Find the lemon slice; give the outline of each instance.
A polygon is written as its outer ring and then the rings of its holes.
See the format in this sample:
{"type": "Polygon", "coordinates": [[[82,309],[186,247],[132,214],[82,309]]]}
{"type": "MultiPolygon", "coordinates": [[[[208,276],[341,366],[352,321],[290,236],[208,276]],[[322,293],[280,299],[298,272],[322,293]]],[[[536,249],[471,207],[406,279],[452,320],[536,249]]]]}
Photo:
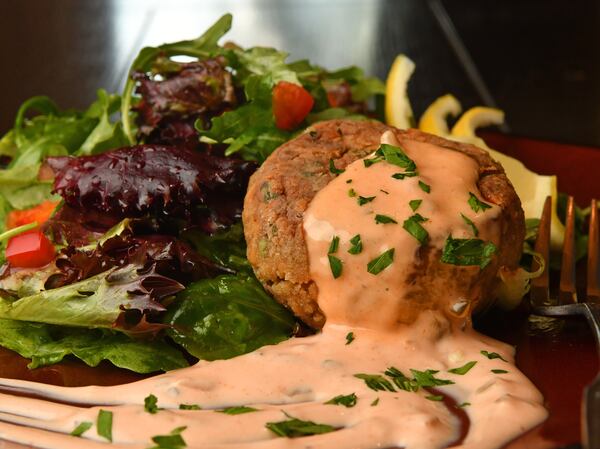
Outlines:
{"type": "Polygon", "coordinates": [[[443,137],[476,145],[489,151],[490,155],[503,166],[521,201],[526,218],[539,218],[542,213],[544,201],[547,196],[552,196],[551,237],[551,246],[553,250],[560,251],[564,237],[564,226],[559,220],[556,212],[557,190],[557,183],[556,176],[544,176],[527,169],[523,163],[488,147],[484,141],[476,135],[476,129],[483,126],[496,125],[502,124],[504,120],[504,112],[498,109],[485,107],[474,107],[465,112],[460,118],[449,133],[446,119],[449,115],[456,116],[460,111],[460,105],[456,99],[450,95],[445,95],[432,103],[423,115],[419,123],[419,128],[423,131],[439,135],[443,137]]]}
{"type": "Polygon", "coordinates": [[[400,54],[395,59],[390,69],[386,82],[385,115],[387,123],[397,128],[404,129],[414,126],[414,119],[412,110],[407,93],[407,88],[408,82],[415,68],[414,62],[404,55],[400,54]]]}
{"type": "Polygon", "coordinates": [[[441,136],[445,136],[449,134],[449,131],[447,119],[449,117],[457,117],[462,111],[462,107],[456,98],[452,94],[447,94],[435,100],[426,110],[419,121],[419,129],[425,132],[441,136]]]}

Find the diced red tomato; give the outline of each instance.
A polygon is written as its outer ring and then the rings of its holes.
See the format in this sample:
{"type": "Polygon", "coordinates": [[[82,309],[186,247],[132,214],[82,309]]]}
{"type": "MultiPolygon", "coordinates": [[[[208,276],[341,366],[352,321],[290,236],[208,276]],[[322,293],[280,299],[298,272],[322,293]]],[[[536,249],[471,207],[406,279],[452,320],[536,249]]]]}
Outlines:
{"type": "Polygon", "coordinates": [[[38,222],[40,225],[48,220],[59,203],[47,200],[34,207],[27,209],[10,211],[7,217],[7,228],[10,229],[34,222],[38,222]]]}
{"type": "Polygon", "coordinates": [[[32,268],[44,266],[51,262],[55,256],[55,248],[46,236],[39,230],[29,231],[11,238],[8,242],[6,250],[6,256],[11,266],[22,268],[32,268]]]}
{"type": "Polygon", "coordinates": [[[273,89],[272,103],[276,126],[281,129],[286,130],[292,130],[301,124],[311,110],[314,104],[314,100],[308,91],[301,86],[285,81],[280,81],[273,89]]]}

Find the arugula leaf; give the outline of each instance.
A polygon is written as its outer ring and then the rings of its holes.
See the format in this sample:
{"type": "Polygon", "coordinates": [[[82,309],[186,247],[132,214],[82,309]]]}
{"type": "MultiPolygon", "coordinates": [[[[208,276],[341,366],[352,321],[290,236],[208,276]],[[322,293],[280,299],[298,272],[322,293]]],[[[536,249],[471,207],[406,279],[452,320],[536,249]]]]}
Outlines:
{"type": "Polygon", "coordinates": [[[393,263],[394,255],[394,248],[386,251],[374,259],[370,261],[367,265],[367,271],[374,275],[378,274],[389,266],[393,263]]]}
{"type": "Polygon", "coordinates": [[[486,267],[491,261],[497,250],[496,246],[491,242],[485,242],[480,239],[455,239],[450,235],[447,239],[444,246],[441,261],[444,263],[463,266],[469,266],[474,265],[478,266],[482,269],[486,267]]]}
{"type": "Polygon", "coordinates": [[[235,407],[230,407],[220,410],[217,412],[222,413],[230,415],[236,415],[254,412],[259,411],[258,409],[252,407],[244,406],[233,406],[235,407]]]}
{"type": "Polygon", "coordinates": [[[82,329],[21,321],[0,319],[0,345],[18,353],[23,357],[31,359],[28,368],[33,369],[58,363],[66,356],[73,355],[92,367],[98,366],[101,361],[106,360],[119,367],[140,373],[158,372],[187,367],[188,363],[180,351],[162,339],[147,341],[131,338],[124,334],[101,329],[82,329]]]}
{"type": "Polygon", "coordinates": [[[311,421],[305,421],[286,415],[290,418],[287,420],[276,422],[268,422],[265,427],[270,430],[278,436],[281,437],[294,438],[327,433],[337,430],[335,427],[327,424],[318,424],[311,421]]]}
{"type": "Polygon", "coordinates": [[[347,408],[350,408],[355,406],[357,402],[357,397],[355,393],[352,393],[348,395],[339,395],[325,402],[325,404],[341,405],[347,408]]]}
{"type": "Polygon", "coordinates": [[[191,284],[182,292],[177,295],[177,299],[169,308],[163,322],[171,327],[167,331],[168,335],[195,357],[206,360],[224,359],[247,353],[267,344],[275,344],[288,338],[293,333],[296,324],[292,314],[268,295],[257,280],[252,277],[225,275],[210,279],[205,279],[191,284]]]}

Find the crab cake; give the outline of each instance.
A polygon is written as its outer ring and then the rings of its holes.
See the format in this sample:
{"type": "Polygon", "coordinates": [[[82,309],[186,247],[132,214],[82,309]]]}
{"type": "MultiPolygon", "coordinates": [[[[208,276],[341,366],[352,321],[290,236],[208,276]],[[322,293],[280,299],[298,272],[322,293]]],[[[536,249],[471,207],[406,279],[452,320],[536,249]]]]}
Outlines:
{"type": "Polygon", "coordinates": [[[316,124],[301,135],[278,148],[251,178],[244,205],[243,220],[248,249],[248,258],[259,280],[278,301],[291,309],[295,315],[314,328],[321,328],[326,321],[317,301],[318,288],[311,275],[303,221],[305,213],[314,197],[337,176],[338,171],[346,168],[349,164],[374,152],[380,146],[381,136],[389,130],[399,143],[412,141],[428,143],[449,151],[459,152],[473,159],[478,167],[477,187],[484,200],[500,207],[500,213],[497,219],[500,234],[497,257],[482,270],[440,263],[441,249],[424,245],[414,263],[414,269],[410,276],[413,287],[409,292],[416,304],[429,309],[429,299],[449,288],[457,288],[479,308],[489,303],[480,299],[489,297],[496,285],[496,276],[500,267],[516,268],[520,257],[524,235],[524,218],[519,199],[500,165],[492,159],[486,151],[471,145],[454,142],[415,130],[402,131],[374,121],[332,120],[316,124]]]}

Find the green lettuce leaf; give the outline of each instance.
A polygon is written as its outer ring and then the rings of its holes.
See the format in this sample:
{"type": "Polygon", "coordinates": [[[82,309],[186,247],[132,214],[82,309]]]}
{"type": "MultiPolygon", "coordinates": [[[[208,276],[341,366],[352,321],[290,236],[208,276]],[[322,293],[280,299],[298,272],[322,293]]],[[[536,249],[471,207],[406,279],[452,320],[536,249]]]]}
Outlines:
{"type": "Polygon", "coordinates": [[[241,223],[237,223],[226,230],[210,235],[198,230],[192,230],[185,232],[182,236],[198,253],[222,266],[233,269],[238,272],[252,273],[252,269],[246,257],[246,244],[241,223]]]}
{"type": "Polygon", "coordinates": [[[115,324],[125,310],[136,310],[142,312],[148,310],[161,310],[162,306],[153,300],[153,296],[161,295],[160,289],[168,292],[172,284],[178,292],[182,287],[174,281],[155,274],[153,271],[141,272],[140,267],[132,264],[119,268],[110,270],[76,283],[53,289],[47,290],[15,300],[0,297],[0,318],[69,326],[96,328],[109,328],[118,329],[115,324]],[[153,286],[164,283],[150,293],[144,286],[146,281],[153,286]]]}
{"type": "Polygon", "coordinates": [[[72,355],[80,359],[89,366],[96,367],[102,360],[107,360],[118,367],[141,373],[147,373],[170,370],[189,366],[181,352],[161,339],[150,341],[134,340],[123,334],[95,329],[78,329],[19,321],[0,319],[0,345],[32,360],[28,367],[32,369],[57,363],[67,356],[72,355]]]}
{"type": "Polygon", "coordinates": [[[177,296],[176,302],[170,306],[163,322],[171,326],[167,331],[168,335],[195,357],[206,360],[225,359],[246,353],[265,345],[278,343],[290,337],[295,329],[295,321],[292,314],[268,295],[257,280],[250,277],[225,275],[212,279],[208,279],[193,283],[177,296]]]}

